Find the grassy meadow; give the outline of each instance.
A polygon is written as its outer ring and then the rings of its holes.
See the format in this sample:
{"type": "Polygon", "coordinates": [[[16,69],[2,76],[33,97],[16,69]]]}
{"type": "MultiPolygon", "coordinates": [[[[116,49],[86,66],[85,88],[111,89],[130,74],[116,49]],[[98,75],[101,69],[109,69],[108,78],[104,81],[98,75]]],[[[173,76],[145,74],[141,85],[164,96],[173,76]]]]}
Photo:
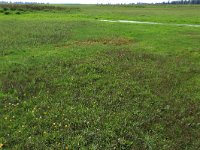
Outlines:
{"type": "Polygon", "coordinates": [[[82,149],[101,150],[105,149],[128,150],[200,150],[200,27],[191,27],[160,25],[154,25],[119,23],[101,22],[100,19],[145,21],[182,24],[200,24],[200,5],[136,5],[132,6],[72,5],[60,5],[20,6],[0,5],[0,149],[26,150],[67,149],[71,150],[82,149]]]}

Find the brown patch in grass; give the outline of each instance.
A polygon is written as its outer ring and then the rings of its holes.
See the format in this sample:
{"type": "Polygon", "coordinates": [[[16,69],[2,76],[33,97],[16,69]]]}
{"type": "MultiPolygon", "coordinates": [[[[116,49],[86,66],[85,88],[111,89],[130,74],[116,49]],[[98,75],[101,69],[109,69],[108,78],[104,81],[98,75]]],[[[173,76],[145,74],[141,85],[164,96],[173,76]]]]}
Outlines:
{"type": "Polygon", "coordinates": [[[133,42],[129,39],[125,38],[115,38],[113,39],[94,39],[81,42],[81,44],[90,44],[88,45],[92,44],[96,44],[111,45],[117,45],[118,46],[123,45],[127,45],[132,43],[133,42]]]}
{"type": "Polygon", "coordinates": [[[125,38],[120,38],[108,39],[104,38],[102,39],[95,39],[84,41],[78,42],[80,41],[76,42],[75,43],[75,44],[79,44],[83,45],[81,44],[87,45],[96,44],[111,45],[117,45],[115,46],[126,45],[130,44],[133,42],[129,39],[125,38]]]}
{"type": "Polygon", "coordinates": [[[114,39],[108,38],[104,38],[100,39],[90,39],[82,41],[75,41],[71,43],[70,43],[67,45],[55,46],[58,47],[62,47],[67,48],[74,45],[83,46],[99,44],[106,45],[113,45],[115,46],[128,45],[133,43],[133,40],[125,38],[112,38],[114,39]]]}
{"type": "Polygon", "coordinates": [[[196,32],[184,32],[183,35],[190,38],[195,39],[200,39],[200,34],[196,32]]]}

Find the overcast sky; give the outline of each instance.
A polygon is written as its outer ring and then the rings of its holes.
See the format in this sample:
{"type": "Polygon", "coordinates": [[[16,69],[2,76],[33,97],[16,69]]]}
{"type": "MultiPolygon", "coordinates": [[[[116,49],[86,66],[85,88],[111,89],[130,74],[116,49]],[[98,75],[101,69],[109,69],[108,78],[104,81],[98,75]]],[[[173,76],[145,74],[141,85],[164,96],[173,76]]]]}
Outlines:
{"type": "Polygon", "coordinates": [[[105,3],[130,3],[145,2],[151,3],[167,1],[165,0],[11,0],[11,2],[17,2],[15,1],[19,2],[17,1],[24,2],[36,2],[49,3],[47,2],[52,3],[74,3],[89,4],[105,3]]]}

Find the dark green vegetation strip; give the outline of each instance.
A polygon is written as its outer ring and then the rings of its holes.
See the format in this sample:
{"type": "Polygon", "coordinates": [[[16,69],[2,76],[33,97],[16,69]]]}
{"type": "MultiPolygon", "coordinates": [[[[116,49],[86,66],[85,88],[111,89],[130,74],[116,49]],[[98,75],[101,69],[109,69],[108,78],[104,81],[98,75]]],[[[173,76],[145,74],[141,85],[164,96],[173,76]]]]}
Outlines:
{"type": "Polygon", "coordinates": [[[0,53],[0,123],[0,141],[5,149],[67,149],[112,149],[187,149],[191,150],[198,149],[200,145],[200,85],[200,56],[199,52],[200,34],[200,29],[184,27],[173,27],[161,26],[102,23],[83,18],[77,21],[73,19],[73,15],[65,17],[59,12],[60,18],[51,18],[59,14],[39,14],[44,19],[38,19],[38,13],[25,15],[13,20],[12,15],[7,18],[2,13],[0,24],[0,53]]]}
{"type": "Polygon", "coordinates": [[[33,4],[0,4],[0,13],[4,13],[6,15],[12,14],[14,13],[19,15],[26,12],[39,11],[53,11],[51,12],[56,11],[61,11],[67,13],[75,12],[79,12],[80,10],[80,8],[78,7],[65,7],[49,5],[33,4]]]}
{"type": "Polygon", "coordinates": [[[55,6],[51,5],[47,5],[33,4],[0,4],[0,8],[4,8],[2,9],[7,10],[9,9],[13,11],[18,10],[23,10],[21,11],[26,10],[40,11],[51,10],[64,10],[75,9],[80,10],[80,8],[76,7],[71,8],[65,7],[55,6]]]}

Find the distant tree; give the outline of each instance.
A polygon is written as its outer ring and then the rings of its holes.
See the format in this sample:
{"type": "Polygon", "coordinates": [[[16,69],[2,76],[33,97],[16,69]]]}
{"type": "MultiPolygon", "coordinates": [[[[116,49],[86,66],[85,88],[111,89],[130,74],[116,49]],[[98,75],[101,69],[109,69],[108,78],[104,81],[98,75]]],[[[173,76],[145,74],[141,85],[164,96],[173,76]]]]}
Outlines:
{"type": "Polygon", "coordinates": [[[200,0],[178,0],[169,2],[167,3],[174,4],[200,4],[200,0]]]}

